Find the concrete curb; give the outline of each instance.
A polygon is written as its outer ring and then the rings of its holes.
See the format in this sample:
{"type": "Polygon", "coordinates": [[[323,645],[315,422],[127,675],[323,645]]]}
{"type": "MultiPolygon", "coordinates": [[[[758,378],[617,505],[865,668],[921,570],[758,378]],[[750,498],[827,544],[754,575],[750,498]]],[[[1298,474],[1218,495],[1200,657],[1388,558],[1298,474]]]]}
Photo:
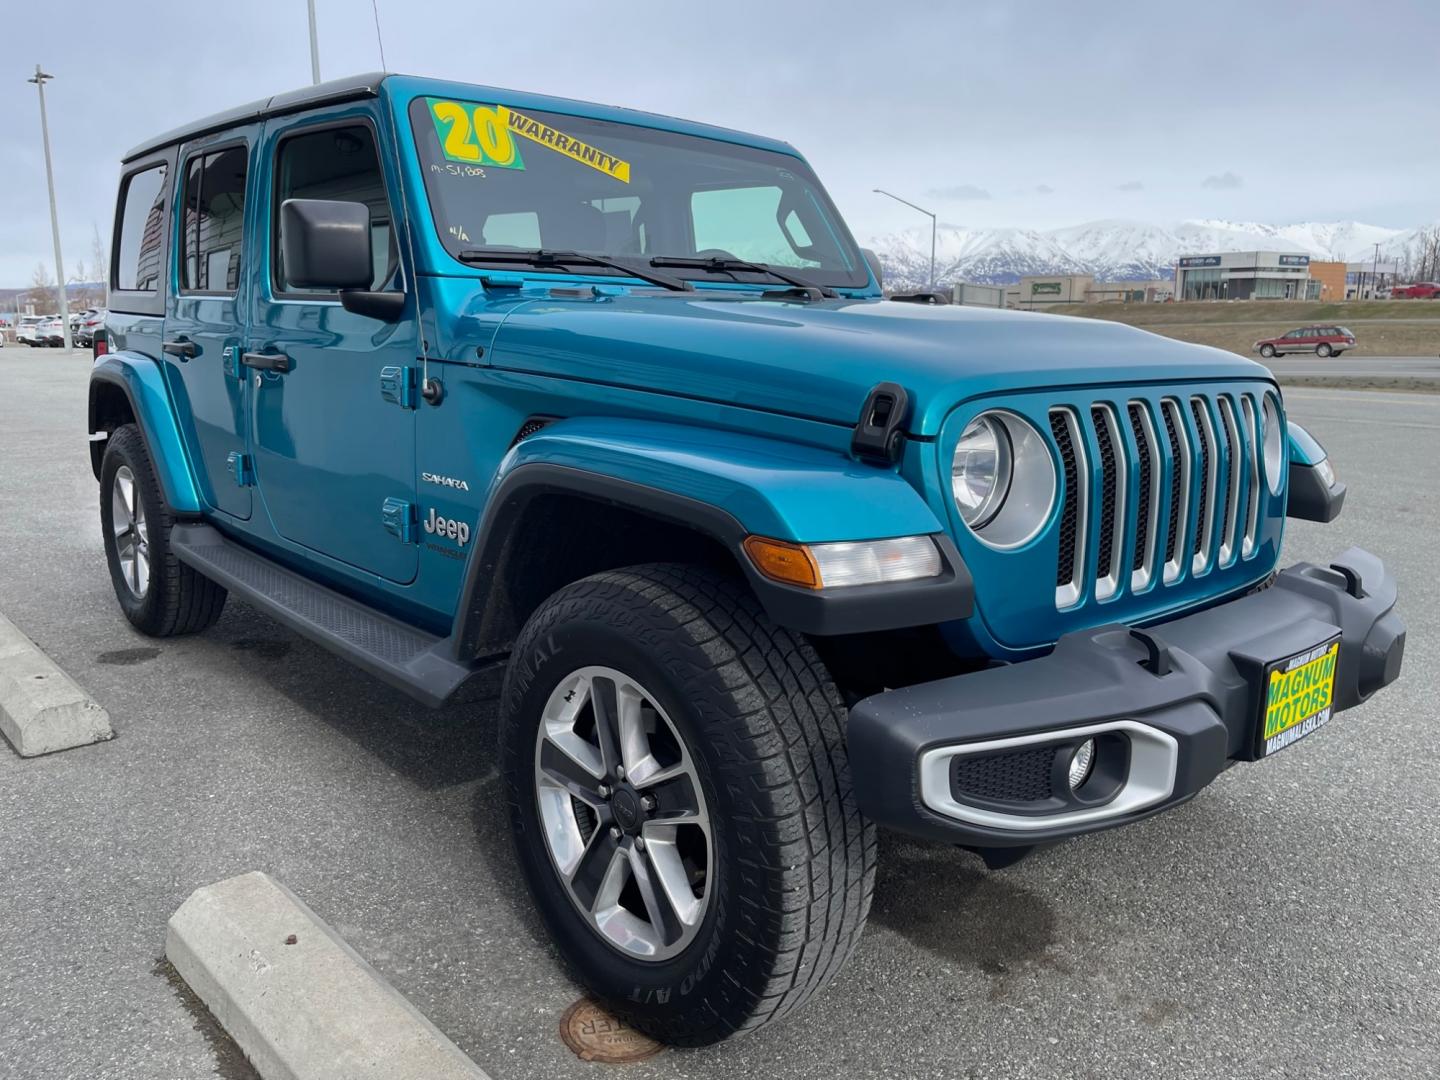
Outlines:
{"type": "Polygon", "coordinates": [[[266,1080],[488,1080],[487,1075],[286,887],[258,871],[197,889],[168,922],[166,957],[266,1080]]]}
{"type": "Polygon", "coordinates": [[[114,738],[107,713],[7,618],[0,614],[0,731],[22,757],[32,757],[114,738]]]}

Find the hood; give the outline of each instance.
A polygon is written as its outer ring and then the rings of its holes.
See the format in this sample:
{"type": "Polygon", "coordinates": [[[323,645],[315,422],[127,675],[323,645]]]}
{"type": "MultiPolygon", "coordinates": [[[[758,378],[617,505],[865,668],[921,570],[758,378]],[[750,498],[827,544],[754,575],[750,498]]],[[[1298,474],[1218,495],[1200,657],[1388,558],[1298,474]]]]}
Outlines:
{"type": "Polygon", "coordinates": [[[853,426],[871,387],[886,380],[905,387],[911,398],[910,435],[935,436],[946,414],[960,401],[987,393],[1074,384],[1172,382],[1199,379],[1270,378],[1265,367],[1232,353],[1176,341],[1111,321],[967,307],[922,305],[872,299],[844,299],[814,302],[765,299],[737,292],[577,296],[551,295],[520,303],[509,311],[490,346],[490,363],[499,368],[662,392],[853,426]]]}

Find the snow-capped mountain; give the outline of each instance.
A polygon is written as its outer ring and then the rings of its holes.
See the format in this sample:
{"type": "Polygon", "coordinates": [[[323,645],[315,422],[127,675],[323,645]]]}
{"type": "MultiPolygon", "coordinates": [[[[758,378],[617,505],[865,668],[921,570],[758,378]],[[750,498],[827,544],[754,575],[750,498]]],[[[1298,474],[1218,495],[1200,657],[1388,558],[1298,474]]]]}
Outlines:
{"type": "MultiPolygon", "coordinates": [[[[941,224],[936,236],[936,276],[939,282],[1012,283],[1025,274],[1088,273],[1103,281],[1141,280],[1172,277],[1176,261],[1181,255],[1240,250],[1291,251],[1326,260],[1361,261],[1372,257],[1379,242],[1381,259],[1399,258],[1421,230],[1388,228],[1352,222],[1276,225],[1215,220],[1191,220],[1168,226],[1112,218],[1059,229],[979,228],[941,224]]],[[[890,286],[923,287],[929,278],[930,230],[925,226],[873,239],[869,245],[879,254],[890,286]]]]}

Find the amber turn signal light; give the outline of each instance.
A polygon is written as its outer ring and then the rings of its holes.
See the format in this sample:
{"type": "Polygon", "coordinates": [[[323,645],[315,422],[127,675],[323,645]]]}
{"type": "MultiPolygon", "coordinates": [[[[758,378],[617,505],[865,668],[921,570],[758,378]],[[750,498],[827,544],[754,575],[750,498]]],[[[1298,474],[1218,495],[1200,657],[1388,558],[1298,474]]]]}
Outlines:
{"type": "Polygon", "coordinates": [[[777,581],[802,587],[816,589],[821,587],[820,573],[813,557],[805,546],[753,535],[746,538],[743,543],[744,550],[755,566],[765,576],[777,581]]]}

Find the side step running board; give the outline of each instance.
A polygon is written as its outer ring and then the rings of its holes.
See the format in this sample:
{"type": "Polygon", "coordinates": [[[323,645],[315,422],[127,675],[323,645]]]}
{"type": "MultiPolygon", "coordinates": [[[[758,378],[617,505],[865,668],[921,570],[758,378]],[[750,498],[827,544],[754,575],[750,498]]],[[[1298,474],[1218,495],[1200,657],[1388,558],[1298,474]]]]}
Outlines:
{"type": "Polygon", "coordinates": [[[209,525],[177,523],[170,534],[170,547],[178,559],[303,636],[332,651],[425,704],[438,708],[448,701],[477,668],[457,662],[447,654],[446,639],[430,635],[305,578],[256,553],[233,542],[209,525]]]}

